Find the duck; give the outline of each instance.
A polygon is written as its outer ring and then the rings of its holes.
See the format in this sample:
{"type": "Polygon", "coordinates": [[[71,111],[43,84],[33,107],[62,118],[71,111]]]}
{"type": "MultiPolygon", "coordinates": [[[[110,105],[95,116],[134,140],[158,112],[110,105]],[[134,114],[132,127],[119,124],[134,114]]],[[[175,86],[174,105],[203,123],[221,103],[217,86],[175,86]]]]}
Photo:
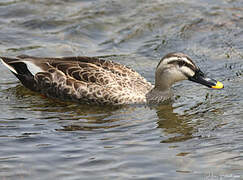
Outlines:
{"type": "Polygon", "coordinates": [[[96,104],[103,105],[108,104],[112,105],[135,104],[159,104],[171,99],[173,95],[171,88],[173,84],[179,81],[186,80],[192,81],[214,89],[221,89],[224,87],[222,83],[206,76],[200,69],[191,59],[188,55],[178,52],[166,54],[159,62],[155,71],[155,81],[154,86],[149,82],[136,71],[129,67],[103,58],[79,56],[80,57],[64,57],[56,58],[36,57],[25,55],[21,55],[14,58],[4,57],[0,57],[1,62],[17,77],[24,86],[32,91],[38,92],[48,98],[52,98],[64,101],[78,102],[84,104],[96,104]]]}

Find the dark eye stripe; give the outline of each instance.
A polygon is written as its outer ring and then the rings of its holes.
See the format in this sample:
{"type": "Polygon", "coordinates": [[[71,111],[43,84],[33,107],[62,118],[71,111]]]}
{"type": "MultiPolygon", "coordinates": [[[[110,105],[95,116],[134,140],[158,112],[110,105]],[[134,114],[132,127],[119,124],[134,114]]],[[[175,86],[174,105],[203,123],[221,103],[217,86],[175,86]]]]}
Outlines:
{"type": "Polygon", "coordinates": [[[176,60],[168,62],[168,64],[178,64],[179,66],[180,67],[185,66],[189,68],[193,71],[196,71],[196,67],[184,61],[176,60]]]}

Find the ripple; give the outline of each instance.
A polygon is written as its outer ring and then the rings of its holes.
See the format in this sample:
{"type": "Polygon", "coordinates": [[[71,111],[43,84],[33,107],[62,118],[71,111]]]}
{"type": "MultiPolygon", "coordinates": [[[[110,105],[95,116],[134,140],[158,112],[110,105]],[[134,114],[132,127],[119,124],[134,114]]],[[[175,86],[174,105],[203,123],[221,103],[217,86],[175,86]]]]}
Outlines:
{"type": "Polygon", "coordinates": [[[154,82],[154,70],[162,56],[168,52],[181,51],[190,55],[200,68],[213,78],[218,79],[224,83],[225,87],[222,91],[214,91],[187,81],[177,84],[173,87],[175,98],[171,104],[146,107],[148,106],[94,106],[65,103],[44,98],[24,88],[8,70],[1,66],[0,95],[0,150],[0,179],[61,179],[70,180],[83,178],[90,179],[230,179],[239,179],[243,178],[242,169],[242,147],[243,129],[242,124],[243,112],[241,108],[243,104],[242,91],[242,0],[223,0],[219,1],[191,0],[186,1],[170,0],[132,1],[128,0],[118,1],[107,0],[103,1],[89,0],[82,1],[70,0],[49,0],[31,1],[5,0],[0,2],[0,51],[2,56],[15,56],[21,54],[40,56],[98,56],[130,66],[140,73],[149,81],[154,82]]]}

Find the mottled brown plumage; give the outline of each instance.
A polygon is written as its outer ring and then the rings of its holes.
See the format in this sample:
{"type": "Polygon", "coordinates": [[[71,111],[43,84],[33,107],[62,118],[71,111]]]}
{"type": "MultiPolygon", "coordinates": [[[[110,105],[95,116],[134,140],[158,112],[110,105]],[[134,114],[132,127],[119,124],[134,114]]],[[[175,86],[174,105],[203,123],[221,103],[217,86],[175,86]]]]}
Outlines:
{"type": "Polygon", "coordinates": [[[1,58],[5,63],[14,68],[17,73],[14,73],[20,80],[24,86],[34,91],[39,92],[47,97],[56,98],[63,100],[74,101],[82,103],[109,104],[121,104],[142,103],[146,103],[145,95],[152,87],[152,85],[136,72],[133,70],[123,65],[110,61],[103,60],[103,59],[87,57],[76,57],[54,58],[41,58],[26,56],[23,55],[13,59],[4,57],[1,58]],[[28,62],[31,63],[41,70],[35,74],[31,73],[28,67],[28,62]]]}

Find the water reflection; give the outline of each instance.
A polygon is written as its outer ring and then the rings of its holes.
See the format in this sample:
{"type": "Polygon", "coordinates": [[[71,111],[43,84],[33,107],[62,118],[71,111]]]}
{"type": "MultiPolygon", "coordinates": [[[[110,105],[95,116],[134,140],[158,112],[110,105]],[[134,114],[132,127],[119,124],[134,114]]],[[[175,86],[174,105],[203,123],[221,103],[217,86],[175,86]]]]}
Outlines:
{"type": "Polygon", "coordinates": [[[17,102],[14,108],[18,109],[22,107],[26,110],[38,114],[39,119],[53,121],[54,121],[62,126],[55,131],[90,131],[100,129],[108,129],[118,127],[127,122],[119,122],[128,114],[133,113],[133,109],[136,107],[122,106],[110,106],[92,105],[80,104],[69,102],[63,102],[58,100],[50,99],[43,97],[37,93],[32,92],[20,85],[13,88],[7,90],[16,97],[17,102]]]}
{"type": "MultiPolygon", "coordinates": [[[[62,102],[57,100],[45,98],[34,92],[30,91],[22,86],[23,85],[19,85],[13,88],[9,88],[7,91],[15,96],[17,101],[15,108],[21,108],[21,107],[33,112],[38,112],[40,119],[45,119],[49,120],[54,119],[63,125],[61,127],[55,130],[60,131],[89,131],[101,129],[109,129],[121,126],[126,124],[130,121],[135,121],[132,119],[127,119],[126,115],[131,115],[135,113],[137,106],[130,105],[118,106],[105,106],[91,105],[79,104],[67,102],[62,102]]],[[[193,126],[190,123],[190,117],[181,115],[175,113],[171,103],[170,104],[154,106],[148,109],[143,105],[146,111],[155,110],[157,115],[157,128],[161,128],[165,137],[168,136],[168,138],[161,141],[163,143],[177,142],[184,141],[193,137],[192,135],[195,130],[193,126]]]]}
{"type": "Polygon", "coordinates": [[[185,116],[179,115],[176,113],[174,113],[173,108],[171,105],[161,105],[156,108],[157,112],[156,111],[159,121],[158,119],[157,125],[158,123],[158,128],[162,128],[165,135],[169,137],[170,138],[160,141],[163,143],[167,143],[184,141],[193,137],[194,127],[190,125],[190,119],[189,119],[185,116]],[[172,137],[170,136],[173,135],[172,137]]]}

